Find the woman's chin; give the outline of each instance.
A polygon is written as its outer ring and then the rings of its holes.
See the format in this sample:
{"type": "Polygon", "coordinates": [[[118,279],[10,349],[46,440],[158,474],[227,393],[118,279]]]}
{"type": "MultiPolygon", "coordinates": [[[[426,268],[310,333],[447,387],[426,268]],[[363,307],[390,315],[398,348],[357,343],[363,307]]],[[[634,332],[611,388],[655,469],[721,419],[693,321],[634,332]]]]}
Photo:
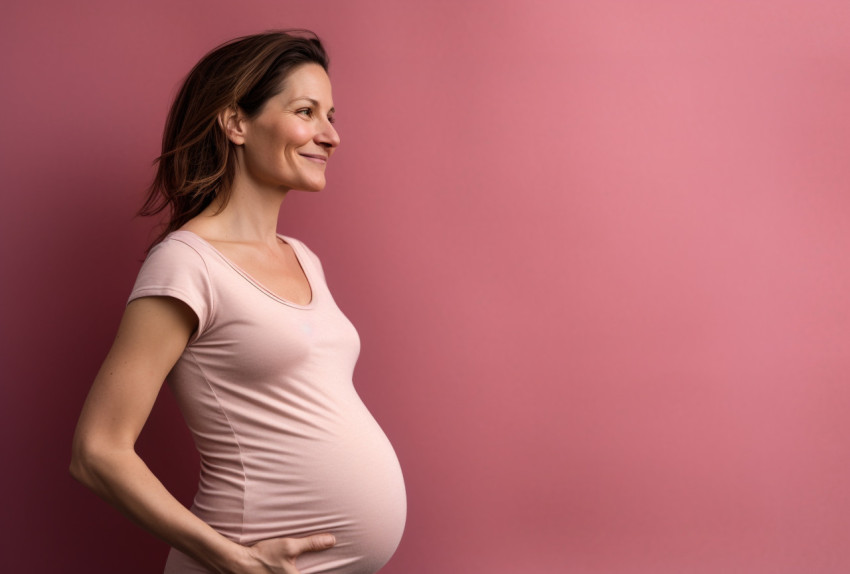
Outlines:
{"type": "Polygon", "coordinates": [[[310,184],[305,184],[303,187],[299,188],[301,191],[310,192],[317,192],[322,191],[325,187],[326,183],[324,180],[320,182],[314,182],[310,184]]]}

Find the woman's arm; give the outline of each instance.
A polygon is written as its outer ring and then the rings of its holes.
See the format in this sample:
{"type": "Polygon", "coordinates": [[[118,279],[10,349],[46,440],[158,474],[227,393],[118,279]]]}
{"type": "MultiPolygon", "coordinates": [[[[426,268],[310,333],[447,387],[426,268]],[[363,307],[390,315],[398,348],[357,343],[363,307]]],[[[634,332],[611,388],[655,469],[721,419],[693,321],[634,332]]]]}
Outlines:
{"type": "Polygon", "coordinates": [[[74,437],[71,467],[72,475],[146,529],[214,571],[227,573],[296,572],[293,561],[300,552],[325,549],[333,546],[333,538],[327,534],[302,539],[276,539],[265,541],[253,547],[244,547],[224,537],[193,514],[170,494],[134,450],[134,445],[150,412],[164,379],[183,351],[198,322],[194,312],[184,303],[168,297],[144,297],[133,301],[127,306],[114,343],[96,378],[84,405],[74,437]]]}

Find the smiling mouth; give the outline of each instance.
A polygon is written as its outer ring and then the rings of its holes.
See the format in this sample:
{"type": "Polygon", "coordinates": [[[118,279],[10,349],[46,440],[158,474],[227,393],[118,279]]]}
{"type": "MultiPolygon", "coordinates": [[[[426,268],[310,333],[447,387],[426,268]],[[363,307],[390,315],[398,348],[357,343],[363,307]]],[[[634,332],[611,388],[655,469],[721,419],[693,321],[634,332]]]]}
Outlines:
{"type": "Polygon", "coordinates": [[[327,157],[322,155],[316,154],[303,154],[302,152],[301,156],[314,161],[322,163],[327,163],[327,157]]]}

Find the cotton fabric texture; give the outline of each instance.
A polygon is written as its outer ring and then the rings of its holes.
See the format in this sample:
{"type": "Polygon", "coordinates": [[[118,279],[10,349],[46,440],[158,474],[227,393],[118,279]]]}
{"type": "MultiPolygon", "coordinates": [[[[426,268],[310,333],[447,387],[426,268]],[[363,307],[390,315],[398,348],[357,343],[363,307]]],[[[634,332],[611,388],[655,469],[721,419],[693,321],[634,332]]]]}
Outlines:
{"type": "MultiPolygon", "coordinates": [[[[269,291],[199,236],[187,231],[175,231],[151,250],[139,273],[129,301],[146,296],[170,296],[188,305],[198,317],[198,327],[167,379],[194,438],[201,460],[199,487],[191,510],[223,535],[246,546],[264,539],[282,536],[300,537],[321,532],[333,532],[338,544],[330,550],[302,555],[296,563],[302,573],[371,574],[388,562],[400,540],[406,516],[406,498],[401,470],[392,446],[355,391],[352,376],[360,348],[358,333],[331,298],[319,259],[300,241],[280,235],[293,249],[312,289],[312,300],[306,306],[287,301],[269,291]]],[[[177,550],[170,551],[166,574],[207,573],[203,567],[177,550]]]]}

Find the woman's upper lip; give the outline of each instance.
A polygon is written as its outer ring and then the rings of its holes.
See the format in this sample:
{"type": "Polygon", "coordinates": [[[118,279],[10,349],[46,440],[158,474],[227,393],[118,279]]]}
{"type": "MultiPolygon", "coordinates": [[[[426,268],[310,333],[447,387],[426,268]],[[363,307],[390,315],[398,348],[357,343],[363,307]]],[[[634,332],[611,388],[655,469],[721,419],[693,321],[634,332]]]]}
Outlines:
{"type": "Polygon", "coordinates": [[[326,161],[327,161],[328,157],[328,156],[320,154],[314,154],[300,153],[302,156],[311,158],[320,159],[326,161]]]}

